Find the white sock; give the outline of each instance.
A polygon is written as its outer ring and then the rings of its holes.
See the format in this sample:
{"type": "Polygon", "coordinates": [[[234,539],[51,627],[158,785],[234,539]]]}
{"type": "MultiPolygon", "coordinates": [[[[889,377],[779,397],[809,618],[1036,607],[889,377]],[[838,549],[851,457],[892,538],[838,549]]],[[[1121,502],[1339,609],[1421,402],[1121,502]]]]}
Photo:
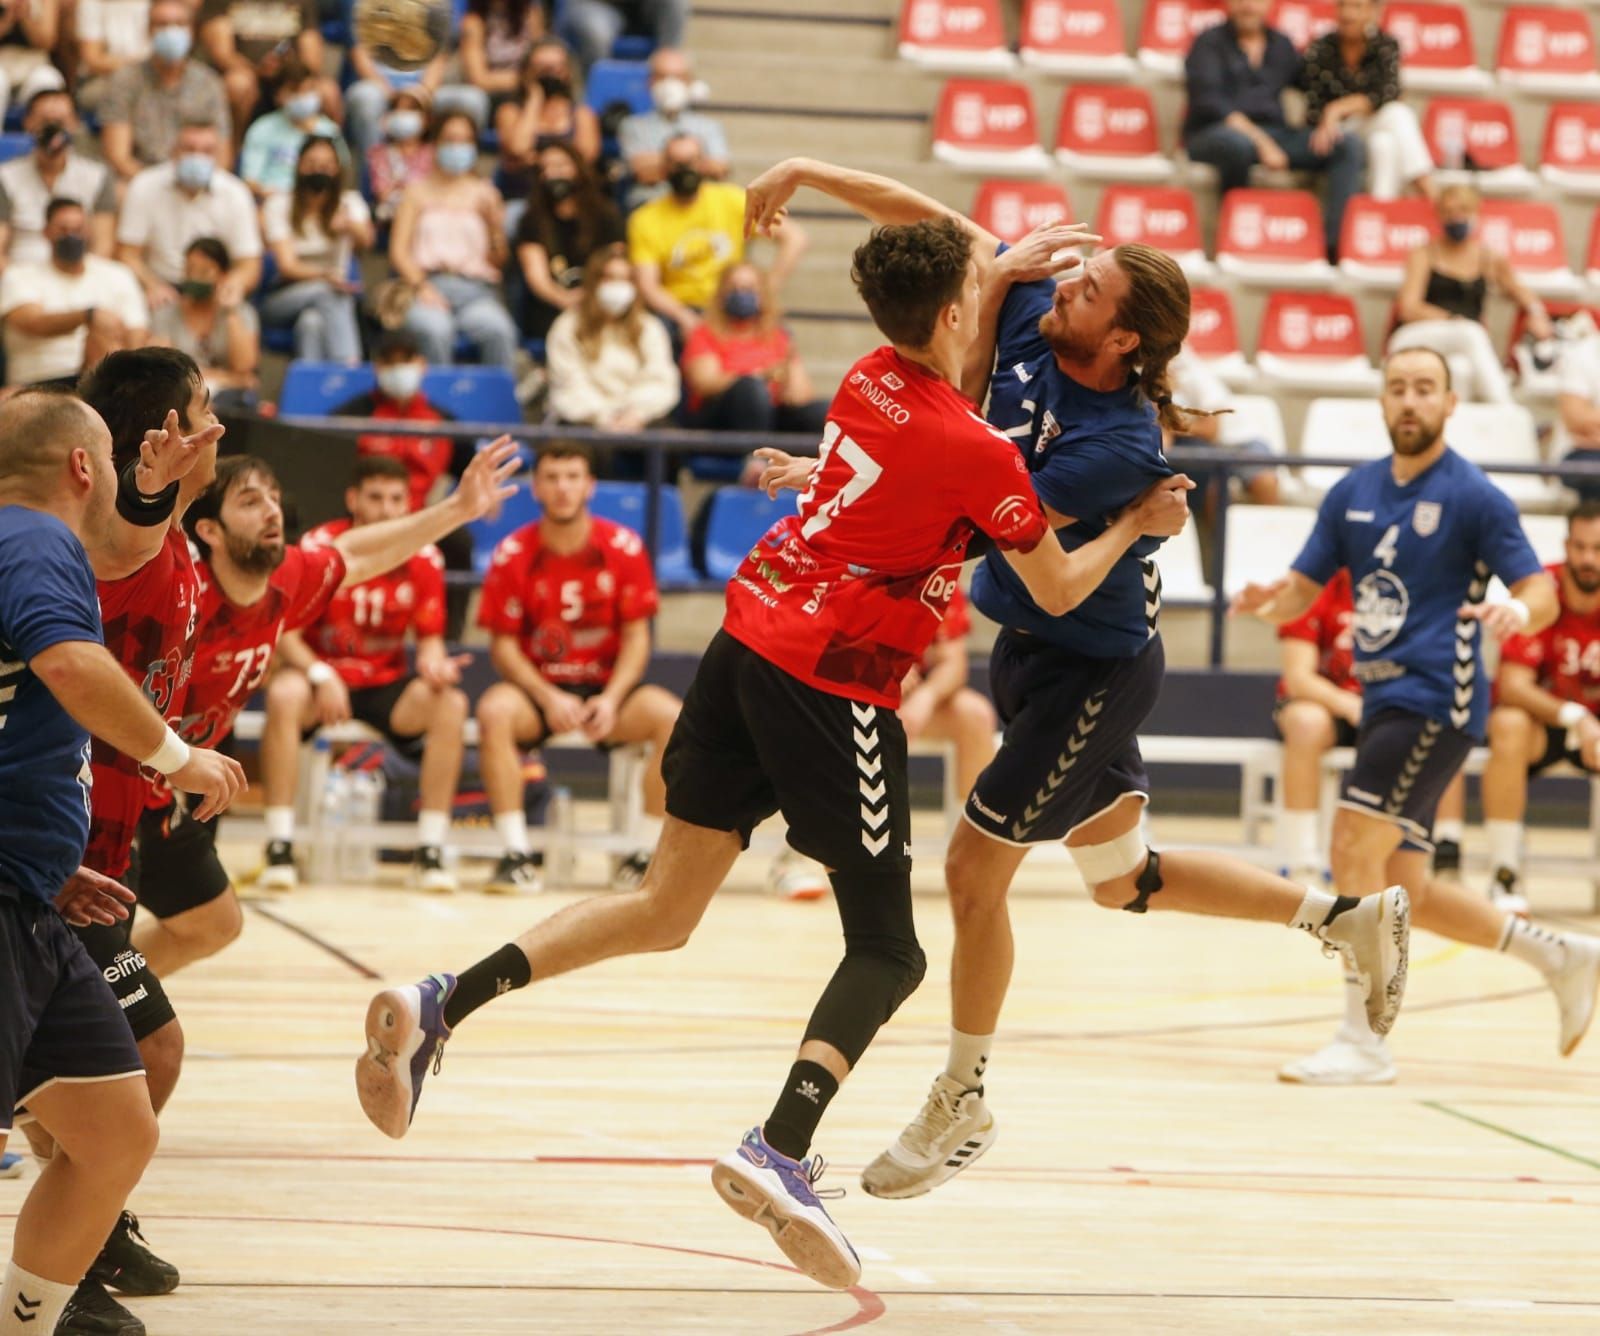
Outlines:
{"type": "Polygon", "coordinates": [[[1489,844],[1489,860],[1492,869],[1507,868],[1520,874],[1524,836],[1524,826],[1522,822],[1501,820],[1486,820],[1484,824],[1489,844]]]}
{"type": "Polygon", "coordinates": [[[41,1336],[54,1331],[59,1319],[77,1285],[50,1281],[27,1272],[12,1261],[7,1266],[3,1287],[0,1291],[0,1336],[41,1336]]]}
{"type": "Polygon", "coordinates": [[[1322,861],[1318,838],[1318,812],[1313,809],[1308,811],[1284,810],[1280,815],[1280,849],[1285,865],[1292,869],[1299,867],[1316,866],[1322,861]]]}
{"type": "Polygon", "coordinates": [[[1356,975],[1347,973],[1344,977],[1345,997],[1345,1015],[1336,1035],[1337,1039],[1367,1047],[1378,1047],[1382,1042],[1371,1030],[1367,1018],[1364,989],[1356,975]]]}
{"type": "Polygon", "coordinates": [[[1547,976],[1560,970],[1567,960],[1564,935],[1537,925],[1517,916],[1508,916],[1498,949],[1532,966],[1547,976]]]}
{"type": "Polygon", "coordinates": [[[450,823],[450,813],[442,811],[421,810],[418,815],[417,826],[417,840],[419,847],[441,847],[447,839],[450,823]]]}
{"type": "Polygon", "coordinates": [[[1304,899],[1289,923],[1289,927],[1303,930],[1315,934],[1324,923],[1336,902],[1336,897],[1330,893],[1306,887],[1304,899]]]}
{"type": "Polygon", "coordinates": [[[506,854],[528,853],[528,843],[525,813],[519,809],[494,815],[494,827],[500,836],[506,854]]]}
{"type": "Polygon", "coordinates": [[[293,842],[295,827],[294,807],[268,807],[264,809],[264,817],[269,841],[293,842]]]}
{"type": "Polygon", "coordinates": [[[952,1028],[945,1073],[969,1090],[981,1088],[994,1038],[993,1034],[980,1036],[969,1035],[952,1028]]]}
{"type": "Polygon", "coordinates": [[[1434,843],[1448,842],[1461,845],[1464,834],[1464,823],[1458,820],[1436,820],[1433,827],[1432,836],[1434,843]]]}

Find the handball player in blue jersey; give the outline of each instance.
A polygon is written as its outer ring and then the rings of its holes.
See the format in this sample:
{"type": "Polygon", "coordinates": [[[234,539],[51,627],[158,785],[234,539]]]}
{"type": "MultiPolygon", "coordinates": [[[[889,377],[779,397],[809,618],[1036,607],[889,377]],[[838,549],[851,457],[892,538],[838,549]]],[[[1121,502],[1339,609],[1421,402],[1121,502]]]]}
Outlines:
{"type": "MultiPolygon", "coordinates": [[[[1151,789],[1135,735],[1155,705],[1164,675],[1156,537],[1145,537],[1125,552],[1095,591],[1065,613],[1040,606],[1000,554],[987,555],[972,578],[972,603],[1003,626],[991,659],[990,682],[1005,730],[1000,750],[973,787],[947,856],[946,873],[956,930],[951,972],[952,1030],[947,1063],[919,1114],[861,1176],[869,1194],[895,1198],[922,1195],[974,1162],[995,1140],[996,1128],[982,1092],[1014,959],[1006,892],[1025,855],[1036,844],[1064,842],[1098,905],[1141,913],[1153,909],[1251,919],[1304,929],[1341,954],[1362,985],[1365,1010],[1375,1030],[1387,1033],[1401,1004],[1406,966],[1406,893],[1396,886],[1365,903],[1292,883],[1238,859],[1199,851],[1152,851],[1145,845],[1141,822],[1151,789]]],[[[1056,255],[1087,240],[1079,228],[1040,228],[1012,249],[963,218],[983,265],[978,339],[967,355],[961,390],[976,403],[988,396],[989,424],[1015,443],[1062,547],[1070,550],[1095,540],[1143,489],[1174,474],[1162,454],[1162,427],[1182,431],[1187,419],[1172,400],[1167,369],[1189,331],[1189,290],[1180,268],[1163,251],[1125,244],[1076,266],[1056,255]]],[[[759,231],[781,211],[797,187],[810,184],[882,224],[960,216],[894,181],[805,159],[791,159],[762,174],[747,190],[747,224],[759,231]]],[[[774,456],[770,472],[775,485],[791,483],[790,462],[774,456]]]]}
{"type": "MultiPolygon", "coordinates": [[[[1432,349],[1393,352],[1384,364],[1381,402],[1393,452],[1350,471],[1323,499],[1315,528],[1287,576],[1269,585],[1251,585],[1237,597],[1235,608],[1277,624],[1300,616],[1339,567],[1348,567],[1355,593],[1354,671],[1363,684],[1363,709],[1354,765],[1345,779],[1331,837],[1330,862],[1337,891],[1363,897],[1396,880],[1409,891],[1417,924],[1454,940],[1508,953],[1540,970],[1559,1003],[1559,1051],[1570,1056],[1590,1026],[1600,977],[1600,940],[1535,925],[1452,883],[1430,879],[1431,831],[1439,798],[1485,731],[1490,683],[1482,662],[1482,627],[1499,637],[1542,630],[1559,614],[1556,588],[1526,540],[1515,506],[1478,468],[1448,448],[1445,425],[1456,404],[1447,361],[1432,349]],[[1501,603],[1484,601],[1491,575],[1507,584],[1511,597],[1501,603]]],[[[1333,1043],[1281,1071],[1284,1080],[1316,1084],[1387,1083],[1396,1075],[1389,1052],[1352,997],[1333,1043]]]]}

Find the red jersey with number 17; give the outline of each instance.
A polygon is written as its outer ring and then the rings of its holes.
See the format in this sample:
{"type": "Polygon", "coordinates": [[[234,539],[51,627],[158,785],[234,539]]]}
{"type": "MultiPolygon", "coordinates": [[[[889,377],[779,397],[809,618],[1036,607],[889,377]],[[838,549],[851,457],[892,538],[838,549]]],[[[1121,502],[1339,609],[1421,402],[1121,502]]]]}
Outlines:
{"type": "Polygon", "coordinates": [[[1545,568],[1556,582],[1560,607],[1556,621],[1537,634],[1509,636],[1501,646],[1501,661],[1522,664],[1536,672],[1538,685],[1565,702],[1578,702],[1593,711],[1600,710],[1600,613],[1580,613],[1570,608],[1566,601],[1566,585],[1563,579],[1564,563],[1556,563],[1545,568]]]}
{"type": "Polygon", "coordinates": [[[778,521],[751,551],[728,586],[724,629],[751,649],[815,689],[892,709],[899,704],[901,679],[922,659],[951,600],[970,539],[981,530],[1003,547],[1031,551],[1049,529],[1016,444],[991,428],[951,384],[885,346],[852,366],[831,405],[818,460],[794,516],[778,521]]]}

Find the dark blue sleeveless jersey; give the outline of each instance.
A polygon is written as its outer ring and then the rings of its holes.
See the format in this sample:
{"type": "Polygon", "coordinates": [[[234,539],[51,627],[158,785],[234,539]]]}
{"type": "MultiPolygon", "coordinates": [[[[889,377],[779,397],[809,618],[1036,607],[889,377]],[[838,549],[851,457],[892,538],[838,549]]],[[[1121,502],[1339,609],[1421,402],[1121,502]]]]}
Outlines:
{"type": "Polygon", "coordinates": [[[93,570],[78,538],[57,518],[19,506],[0,506],[0,885],[50,902],[81,862],[88,835],[90,811],[89,737],[26,666],[35,656],[57,644],[70,641],[103,642],[93,570]]]}
{"type": "Polygon", "coordinates": [[[1354,595],[1354,672],[1363,684],[1366,712],[1399,707],[1483,738],[1490,686],[1483,668],[1480,623],[1456,615],[1463,604],[1483,601],[1491,574],[1511,585],[1543,569],[1525,536],[1514,504],[1474,465],[1447,448],[1435,465],[1403,486],[1394,481],[1389,455],[1351,470],[1324,498],[1314,529],[1292,568],[1323,584],[1342,566],[1350,568],[1354,595]]]}
{"type": "MultiPolygon", "coordinates": [[[[1063,547],[1073,550],[1100,535],[1113,517],[1151,485],[1174,472],[1162,454],[1162,436],[1152,408],[1131,386],[1104,393],[1084,387],[1060,371],[1037,325],[1054,303],[1055,282],[1043,280],[1012,287],[1001,309],[997,332],[997,361],[990,390],[989,422],[1015,442],[1028,466],[1037,495],[1047,505],[1076,521],[1057,532],[1063,547]]],[[[1160,576],[1153,557],[1162,540],[1144,537],[1118,561],[1103,584],[1070,613],[1055,618],[1041,611],[1001,554],[992,551],[974,572],[970,593],[973,604],[997,622],[1092,658],[1112,658],[1136,655],[1155,633],[1160,605],[1160,576]]]]}

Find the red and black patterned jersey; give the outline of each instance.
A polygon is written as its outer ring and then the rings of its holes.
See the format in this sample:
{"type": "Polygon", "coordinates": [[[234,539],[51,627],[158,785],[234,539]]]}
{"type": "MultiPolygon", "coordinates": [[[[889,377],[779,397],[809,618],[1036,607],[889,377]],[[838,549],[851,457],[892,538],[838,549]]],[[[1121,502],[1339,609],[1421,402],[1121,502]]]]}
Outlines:
{"type": "Polygon", "coordinates": [[[587,543],[575,553],[559,554],[544,548],[538,521],[504,538],[496,548],[482,590],[478,623],[492,634],[517,636],[522,652],[547,680],[558,685],[604,685],[612,677],[624,624],[654,616],[660,602],[648,554],[640,537],[630,529],[598,517],[591,517],[587,543]]]}
{"type": "Polygon", "coordinates": [[[990,427],[951,384],[885,346],[854,364],[830,407],[819,458],[794,515],[780,520],[752,549],[728,586],[724,629],[762,656],[818,690],[892,708],[898,706],[902,679],[922,658],[950,601],[971,536],[982,530],[1003,547],[1030,550],[1045,536],[1048,527],[1016,444],[990,427]]]}
{"type": "MultiPolygon", "coordinates": [[[[1354,601],[1348,569],[1341,568],[1323,588],[1309,609],[1298,618],[1278,627],[1278,639],[1307,641],[1318,647],[1318,673],[1343,690],[1361,694],[1362,686],[1354,674],[1353,641],[1354,601]]],[[[1285,685],[1281,677],[1276,691],[1279,699],[1287,697],[1285,685]]]]}
{"type": "Polygon", "coordinates": [[[1536,672],[1538,685],[1561,700],[1581,703],[1592,711],[1600,709],[1600,612],[1580,613],[1567,604],[1567,587],[1563,577],[1565,563],[1556,563],[1545,568],[1556,582],[1559,602],[1559,614],[1553,625],[1533,635],[1511,635],[1501,645],[1501,661],[1522,664],[1536,672]]]}
{"type": "MultiPolygon", "coordinates": [[[[438,549],[429,544],[401,565],[373,579],[338,590],[321,613],[303,631],[309,644],[351,688],[379,687],[398,681],[407,674],[407,633],[412,630],[418,638],[444,635],[446,620],[444,561],[438,549]]],[[[308,533],[301,542],[308,548],[327,546],[351,527],[350,519],[327,522],[308,533]]]]}
{"type": "MultiPolygon", "coordinates": [[[[188,692],[200,609],[199,581],[186,537],[173,525],[158,553],[135,573],[118,580],[97,583],[106,646],[162,716],[175,726],[184,713],[188,692]]],[[[92,777],[90,834],[84,864],[114,878],[125,874],[138,821],[158,776],[96,737],[91,752],[92,777]]]]}

